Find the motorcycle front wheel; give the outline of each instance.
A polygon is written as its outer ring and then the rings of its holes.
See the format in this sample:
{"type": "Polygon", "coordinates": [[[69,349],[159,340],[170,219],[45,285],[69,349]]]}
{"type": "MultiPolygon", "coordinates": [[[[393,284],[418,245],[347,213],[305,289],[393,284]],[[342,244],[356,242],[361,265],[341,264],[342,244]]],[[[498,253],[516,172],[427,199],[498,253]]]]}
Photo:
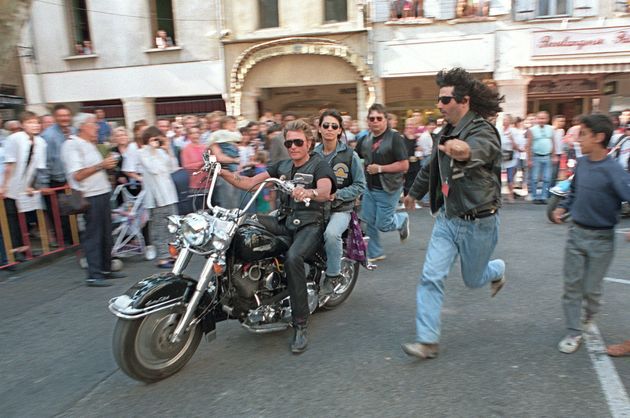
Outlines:
{"type": "Polygon", "coordinates": [[[345,257],[343,257],[341,263],[341,276],[343,277],[340,282],[335,287],[335,292],[322,307],[323,309],[330,310],[335,308],[344,302],[349,297],[355,286],[358,278],[360,263],[345,257]]]}
{"type": "Polygon", "coordinates": [[[178,343],[171,343],[170,338],[184,310],[183,306],[175,308],[163,310],[135,320],[118,319],[115,328],[113,338],[113,353],[118,366],[131,378],[148,383],[156,382],[174,374],[184,367],[193,355],[199,344],[202,333],[199,324],[192,328],[186,333],[178,343]]]}

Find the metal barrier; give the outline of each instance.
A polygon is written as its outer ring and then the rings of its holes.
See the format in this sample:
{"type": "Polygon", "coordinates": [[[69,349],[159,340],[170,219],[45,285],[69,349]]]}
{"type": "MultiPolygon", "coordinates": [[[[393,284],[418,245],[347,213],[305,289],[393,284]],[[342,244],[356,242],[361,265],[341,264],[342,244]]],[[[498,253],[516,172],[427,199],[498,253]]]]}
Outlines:
{"type": "MultiPolygon", "coordinates": [[[[67,186],[41,190],[42,197],[47,196],[50,203],[45,210],[39,209],[34,211],[36,216],[37,229],[40,236],[32,241],[29,232],[26,216],[27,212],[17,212],[17,218],[23,245],[27,248],[25,252],[25,261],[58,253],[71,248],[76,248],[79,244],[79,231],[76,214],[68,217],[71,239],[71,244],[66,246],[63,233],[62,218],[59,213],[57,193],[62,191],[69,195],[71,189],[67,186]],[[51,245],[49,226],[53,227],[56,245],[51,245]],[[51,215],[53,225],[48,224],[51,215]],[[38,243],[37,252],[32,251],[38,243]]],[[[6,263],[0,265],[1,270],[18,264],[13,245],[9,222],[14,220],[10,220],[7,213],[4,199],[0,199],[0,230],[6,255],[6,263]]]]}

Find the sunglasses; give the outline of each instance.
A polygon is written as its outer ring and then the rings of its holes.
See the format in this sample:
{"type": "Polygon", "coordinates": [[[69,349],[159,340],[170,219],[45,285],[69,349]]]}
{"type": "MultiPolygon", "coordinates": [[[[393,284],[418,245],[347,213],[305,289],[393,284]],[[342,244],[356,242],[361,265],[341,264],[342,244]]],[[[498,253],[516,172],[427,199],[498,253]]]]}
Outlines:
{"type": "Polygon", "coordinates": [[[332,128],[333,130],[337,130],[339,127],[339,125],[334,123],[330,124],[327,122],[321,124],[322,128],[326,130],[327,129],[332,128]]]}
{"type": "Polygon", "coordinates": [[[448,105],[451,101],[451,100],[455,98],[454,96],[439,96],[438,98],[438,102],[440,102],[444,105],[448,105]]]}
{"type": "Polygon", "coordinates": [[[305,141],[301,139],[296,139],[292,140],[287,140],[284,142],[284,146],[288,149],[290,149],[294,144],[298,147],[302,147],[303,146],[305,141]]]}
{"type": "Polygon", "coordinates": [[[371,122],[380,121],[378,122],[383,121],[384,117],[382,116],[371,116],[367,119],[371,122]]]}

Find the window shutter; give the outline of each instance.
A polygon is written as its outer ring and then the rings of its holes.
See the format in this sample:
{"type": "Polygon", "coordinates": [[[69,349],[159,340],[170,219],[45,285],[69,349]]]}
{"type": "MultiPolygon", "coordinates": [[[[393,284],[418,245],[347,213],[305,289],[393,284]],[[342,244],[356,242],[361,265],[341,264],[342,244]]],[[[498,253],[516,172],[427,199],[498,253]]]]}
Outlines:
{"type": "Polygon", "coordinates": [[[573,16],[597,16],[597,1],[593,0],[574,0],[573,16]]]}
{"type": "Polygon", "coordinates": [[[504,15],[509,13],[510,11],[510,0],[491,0],[490,7],[489,15],[491,16],[504,15]]]}
{"type": "Polygon", "coordinates": [[[513,12],[515,21],[523,21],[532,19],[535,17],[536,7],[535,0],[514,0],[514,7],[513,12]]]}
{"type": "Polygon", "coordinates": [[[440,20],[445,20],[454,19],[456,16],[456,12],[457,0],[440,0],[439,3],[438,12],[436,18],[440,20]]]}
{"type": "Polygon", "coordinates": [[[384,22],[389,20],[390,12],[390,1],[386,0],[373,0],[372,3],[373,7],[372,8],[372,22],[384,22]]]}
{"type": "Polygon", "coordinates": [[[440,1],[438,0],[424,0],[424,16],[427,18],[436,18],[440,15],[439,11],[440,9],[440,1]]]}

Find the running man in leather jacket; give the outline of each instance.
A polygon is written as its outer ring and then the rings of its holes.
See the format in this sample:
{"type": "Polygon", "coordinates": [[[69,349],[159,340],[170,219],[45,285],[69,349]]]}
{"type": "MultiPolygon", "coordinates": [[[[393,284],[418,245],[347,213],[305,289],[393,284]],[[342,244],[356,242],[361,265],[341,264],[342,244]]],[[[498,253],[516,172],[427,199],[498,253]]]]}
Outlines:
{"type": "Polygon", "coordinates": [[[403,344],[403,352],[421,358],[433,358],[437,356],[440,333],[440,316],[444,293],[444,282],[456,257],[460,257],[462,276],[467,287],[480,288],[491,282],[491,296],[495,296],[505,283],[505,262],[499,259],[489,261],[497,242],[499,222],[498,210],[501,205],[500,194],[501,147],[499,134],[495,127],[485,120],[501,110],[499,104],[502,100],[497,93],[461,68],[437,73],[436,81],[439,88],[438,106],[448,124],[441,130],[429,163],[422,168],[404,201],[407,210],[415,210],[415,202],[429,192],[432,212],[437,215],[417,291],[416,342],[403,344]]]}
{"type": "Polygon", "coordinates": [[[336,190],[336,178],[329,164],[318,155],[309,153],[313,143],[313,135],[309,124],[302,120],[295,120],[287,124],[284,130],[284,145],[289,151],[290,159],[280,161],[272,165],[268,170],[253,177],[243,177],[222,169],[221,176],[232,185],[243,190],[248,190],[270,177],[292,179],[298,174],[312,174],[312,183],[303,187],[297,186],[290,197],[283,194],[279,217],[259,215],[258,220],[272,233],[287,237],[291,243],[285,259],[284,267],[286,272],[290,297],[294,334],[291,346],[292,353],[302,353],[307,347],[307,336],[306,331],[309,312],[304,261],[313,255],[322,244],[323,232],[330,208],[330,197],[336,190]],[[310,205],[305,204],[306,199],[310,199],[310,205]]]}

